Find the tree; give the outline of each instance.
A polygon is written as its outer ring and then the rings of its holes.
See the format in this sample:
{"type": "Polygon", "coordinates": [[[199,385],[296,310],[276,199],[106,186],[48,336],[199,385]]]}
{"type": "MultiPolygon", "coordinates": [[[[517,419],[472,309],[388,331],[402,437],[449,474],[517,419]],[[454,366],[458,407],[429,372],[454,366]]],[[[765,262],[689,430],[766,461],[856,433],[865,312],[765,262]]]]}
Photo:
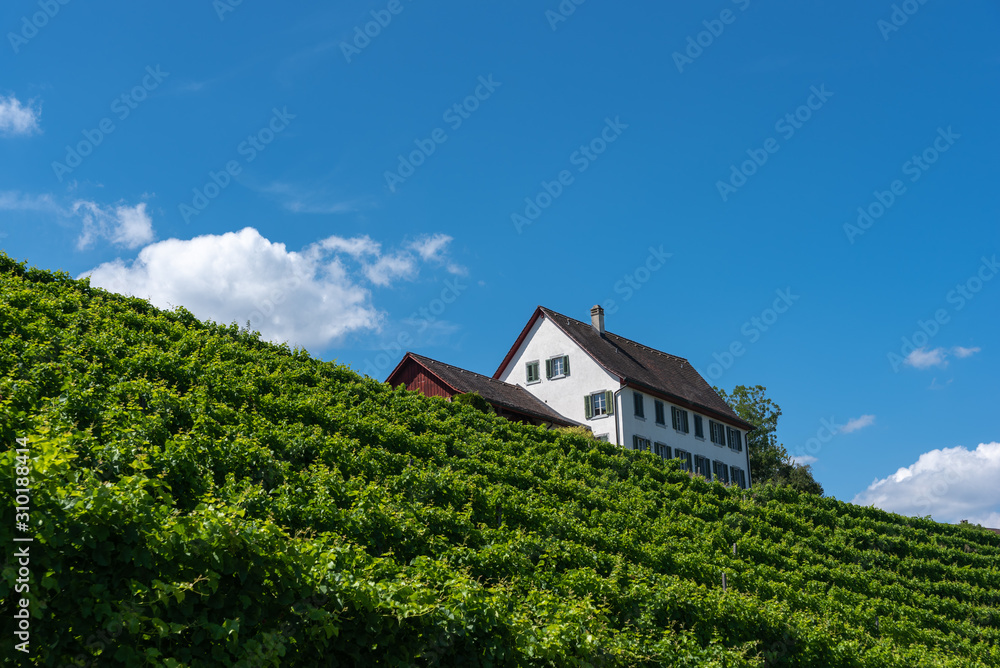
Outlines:
{"type": "Polygon", "coordinates": [[[781,408],[766,395],[766,387],[759,385],[751,387],[738,384],[730,394],[719,388],[714,388],[739,417],[753,425],[754,429],[747,434],[746,441],[749,452],[751,479],[754,484],[770,483],[791,487],[800,491],[821,495],[824,489],[813,477],[810,466],[795,463],[782,445],[778,442],[776,434],[778,419],[781,415],[781,408]]]}

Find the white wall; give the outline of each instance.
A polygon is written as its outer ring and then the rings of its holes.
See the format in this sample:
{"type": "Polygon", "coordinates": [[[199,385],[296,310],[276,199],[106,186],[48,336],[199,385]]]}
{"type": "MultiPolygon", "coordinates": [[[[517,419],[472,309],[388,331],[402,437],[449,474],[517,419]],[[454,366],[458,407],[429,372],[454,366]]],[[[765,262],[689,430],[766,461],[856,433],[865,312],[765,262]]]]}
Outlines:
{"type": "Polygon", "coordinates": [[[644,394],[645,420],[635,417],[631,387],[622,389],[619,377],[606,371],[543,314],[536,321],[500,376],[500,380],[522,386],[562,415],[590,427],[595,435],[607,434],[609,442],[616,442],[616,420],[618,424],[618,444],[631,450],[635,434],[665,444],[675,450],[679,448],[698,455],[743,469],[749,482],[745,433],[742,429],[743,451],[733,451],[727,445],[719,446],[710,441],[709,416],[703,416],[704,439],[696,438],[694,434],[694,411],[688,409],[688,433],[677,432],[672,426],[670,402],[664,401],[664,425],[656,424],[654,397],[644,394]],[[600,416],[589,420],[585,418],[584,396],[600,391],[619,392],[613,416],[600,416]],[[568,355],[570,359],[570,376],[549,380],[545,378],[545,360],[558,355],[568,355]],[[525,362],[538,360],[541,381],[530,384],[526,383],[525,362]]]}
{"type": "Polygon", "coordinates": [[[666,444],[674,450],[678,448],[692,453],[692,458],[697,455],[724,462],[728,466],[735,466],[745,471],[749,483],[749,473],[747,465],[746,432],[740,429],[743,451],[732,451],[727,445],[720,446],[710,441],[709,417],[702,414],[704,439],[695,437],[694,417],[698,412],[688,409],[688,434],[675,430],[672,425],[671,404],[664,400],[664,425],[657,424],[655,418],[655,397],[642,393],[644,400],[645,420],[635,416],[633,397],[634,389],[628,388],[621,393],[620,399],[625,447],[632,448],[633,435],[638,435],[648,439],[654,443],[658,442],[666,444]]]}
{"type": "Polygon", "coordinates": [[[619,377],[608,373],[543,314],[536,321],[523,342],[499,377],[504,382],[520,385],[565,417],[590,426],[595,435],[609,433],[609,440],[615,443],[615,425],[612,416],[589,420],[585,418],[584,396],[600,391],[617,391],[620,387],[619,377]],[[566,377],[549,380],[545,378],[545,360],[559,355],[568,355],[570,359],[570,374],[566,377]],[[526,384],[525,363],[538,360],[541,380],[537,383],[526,384]]]}

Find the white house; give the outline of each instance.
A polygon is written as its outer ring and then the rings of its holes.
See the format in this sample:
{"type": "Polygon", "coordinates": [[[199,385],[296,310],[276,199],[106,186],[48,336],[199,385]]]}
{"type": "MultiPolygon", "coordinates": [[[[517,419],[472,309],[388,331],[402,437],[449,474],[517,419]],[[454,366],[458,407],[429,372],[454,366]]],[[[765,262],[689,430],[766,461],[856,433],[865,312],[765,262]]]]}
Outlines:
{"type": "Polygon", "coordinates": [[[604,330],[604,311],[599,305],[591,308],[591,323],[580,322],[539,305],[492,378],[522,387],[567,419],[589,426],[596,436],[630,449],[646,449],[665,458],[681,458],[683,467],[712,479],[747,487],[750,482],[746,434],[754,426],[738,417],[687,360],[659,351],[604,330]]]}

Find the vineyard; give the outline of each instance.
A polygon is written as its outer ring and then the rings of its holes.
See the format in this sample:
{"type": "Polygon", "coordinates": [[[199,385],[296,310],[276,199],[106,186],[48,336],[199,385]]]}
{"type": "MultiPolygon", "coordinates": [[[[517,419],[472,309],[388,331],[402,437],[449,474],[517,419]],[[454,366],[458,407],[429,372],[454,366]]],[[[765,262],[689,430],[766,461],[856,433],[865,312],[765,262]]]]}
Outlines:
{"type": "Polygon", "coordinates": [[[6,550],[0,589],[3,656],[46,666],[700,666],[919,667],[1000,666],[1000,536],[977,527],[944,525],[769,486],[742,490],[692,477],[650,453],[628,451],[576,434],[514,424],[470,406],[397,390],[235,326],[200,322],[184,309],[164,311],[60,274],[30,269],[0,253],[0,540],[6,550]],[[31,470],[30,593],[14,593],[19,571],[14,541],[17,438],[27,439],[31,470]],[[14,613],[25,595],[31,603],[29,654],[15,650],[14,613]]]}

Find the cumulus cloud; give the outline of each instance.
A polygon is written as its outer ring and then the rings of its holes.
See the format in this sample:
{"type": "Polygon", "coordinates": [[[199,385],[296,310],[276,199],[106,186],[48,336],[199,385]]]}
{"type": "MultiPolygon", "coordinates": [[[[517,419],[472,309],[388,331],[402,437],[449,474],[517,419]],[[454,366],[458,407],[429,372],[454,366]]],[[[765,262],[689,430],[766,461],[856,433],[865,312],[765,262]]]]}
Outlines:
{"type": "Polygon", "coordinates": [[[981,444],[974,450],[961,447],[938,449],[922,454],[916,462],[883,479],[876,479],[867,489],[856,496],[852,502],[862,505],[873,505],[885,510],[909,516],[931,515],[938,521],[954,523],[964,519],[987,526],[998,527],[1000,516],[1000,485],[996,484],[1000,476],[1000,443],[993,442],[988,444],[981,444]]]}
{"type": "Polygon", "coordinates": [[[419,272],[419,262],[407,251],[383,253],[381,245],[366,236],[353,238],[327,237],[297,252],[262,237],[256,229],[249,228],[220,235],[204,235],[189,240],[169,239],[145,247],[131,264],[118,260],[100,265],[88,273],[92,284],[116,292],[142,297],[165,309],[180,304],[199,317],[227,324],[248,322],[267,339],[313,349],[324,347],[352,332],[380,329],[384,316],[372,305],[370,288],[365,283],[387,287],[397,280],[414,278],[419,272]]]}
{"type": "Polygon", "coordinates": [[[36,109],[29,105],[25,105],[15,98],[0,96],[0,134],[11,136],[16,135],[29,135],[40,131],[39,120],[40,112],[36,109]]]}
{"type": "Polygon", "coordinates": [[[977,347],[968,348],[957,346],[952,349],[954,355],[959,358],[965,358],[970,357],[976,353],[981,352],[981,348],[977,347]]]}
{"type": "Polygon", "coordinates": [[[818,461],[817,457],[810,455],[804,455],[798,455],[790,456],[790,460],[795,464],[803,466],[814,464],[818,461]]]}
{"type": "Polygon", "coordinates": [[[141,203],[130,208],[122,203],[113,207],[103,206],[91,201],[78,201],[73,204],[72,212],[83,220],[83,229],[77,241],[77,250],[83,250],[93,245],[98,238],[106,239],[114,245],[132,249],[149,243],[155,238],[152,221],[146,210],[146,203],[141,203]]]}
{"type": "Polygon", "coordinates": [[[839,429],[841,433],[850,433],[865,428],[875,423],[875,416],[867,414],[860,417],[851,419],[843,426],[839,429]]]}
{"type": "Polygon", "coordinates": [[[0,195],[0,211],[11,211],[41,213],[69,220],[78,218],[83,225],[76,244],[77,250],[85,250],[102,239],[116,246],[132,249],[149,243],[155,239],[152,220],[143,202],[130,207],[123,201],[111,206],[101,204],[94,201],[78,200],[70,204],[64,205],[50,194],[33,195],[14,191],[2,191],[0,195]]]}

